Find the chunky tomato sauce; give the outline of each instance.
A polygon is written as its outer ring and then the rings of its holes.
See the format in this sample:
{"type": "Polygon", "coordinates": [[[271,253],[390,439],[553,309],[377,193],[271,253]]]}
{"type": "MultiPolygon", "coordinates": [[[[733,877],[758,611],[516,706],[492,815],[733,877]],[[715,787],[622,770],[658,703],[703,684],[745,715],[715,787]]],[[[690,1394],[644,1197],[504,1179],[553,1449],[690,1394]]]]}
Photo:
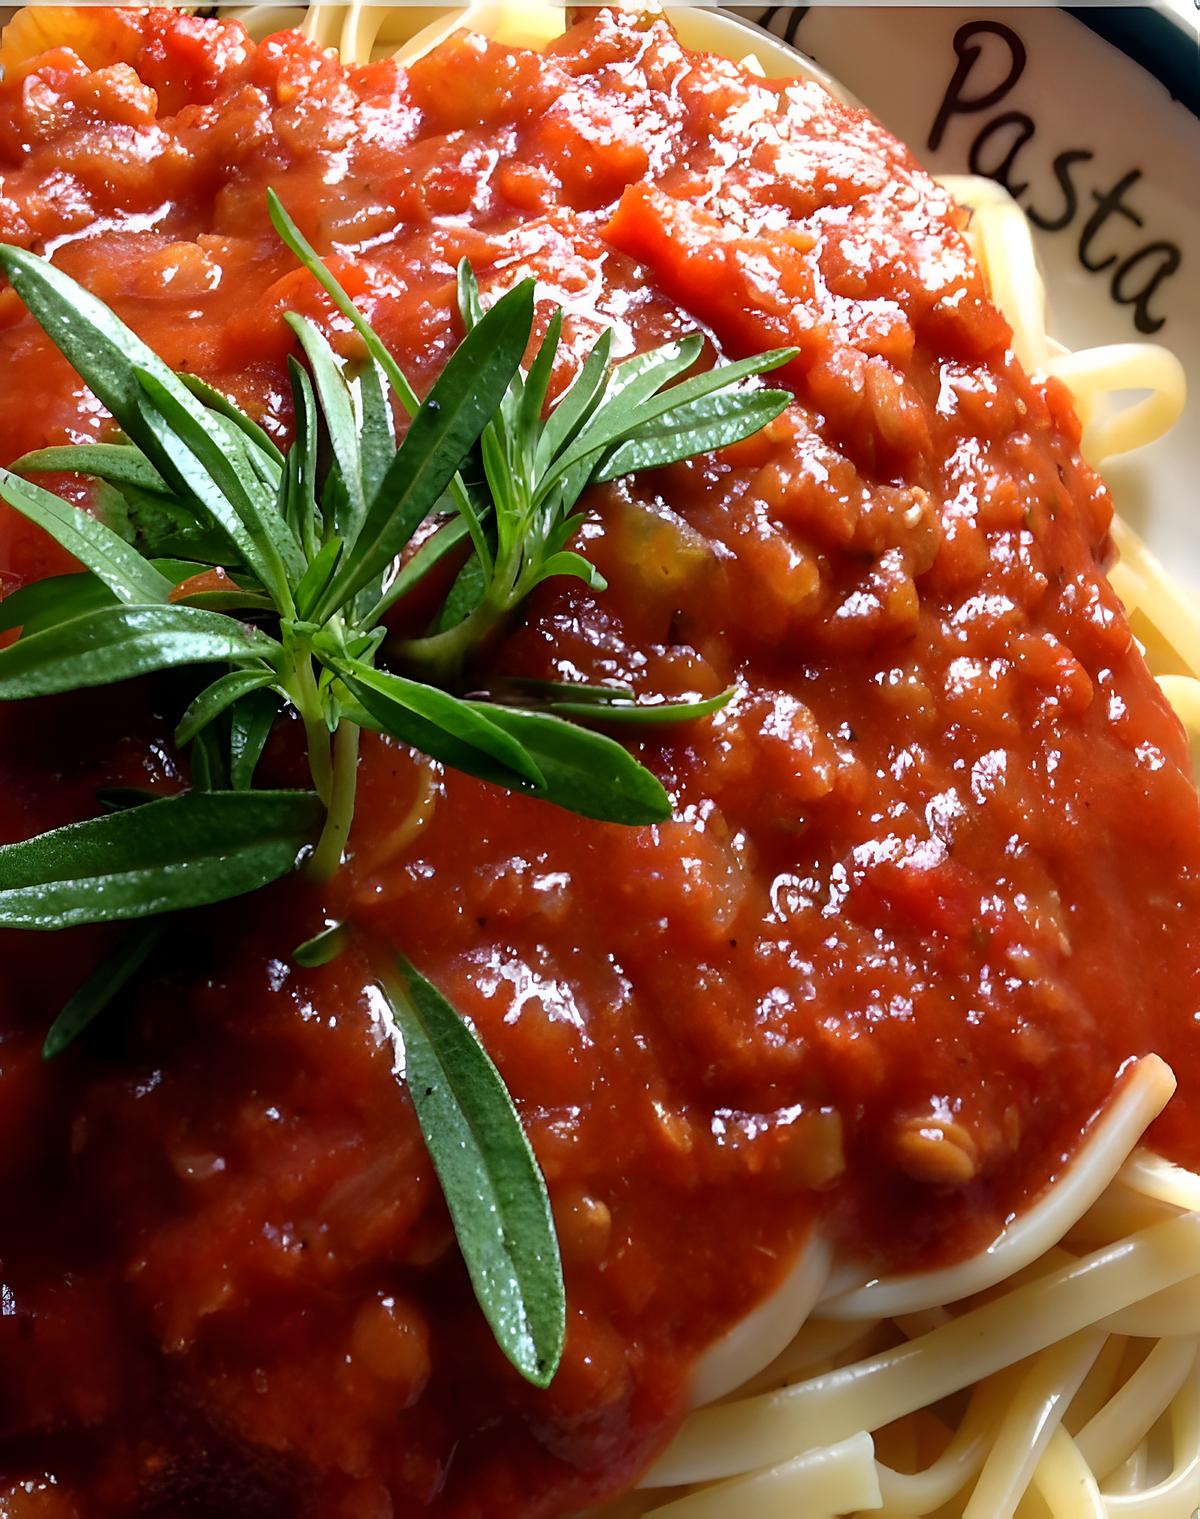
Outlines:
{"type": "MultiPolygon", "coordinates": [[[[37,1054],[46,1026],[106,943],[106,934],[4,935],[0,1004],[0,1507],[20,1519],[104,1516],[530,1519],[574,1512],[628,1484],[682,1416],[693,1358],[775,1284],[816,1220],[848,1254],[888,1269],[943,1262],[976,1249],[1061,1169],[1131,1057],[1157,1049],[1182,1082],[1156,1139],[1183,1160],[1198,1161],[1200,821],[1182,733],[1146,670],[1103,572],[1111,504],[1078,452],[1078,425],[1062,388],[1032,384],[1013,359],[947,198],[879,126],[808,84],[778,85],[680,47],[664,23],[590,12],[541,58],[460,33],[416,65],[345,68],[288,32],[254,47],[239,25],[150,11],[39,11],[10,27],[0,99],[0,237],[45,252],[111,304],[174,365],[198,370],[287,436],[285,309],[318,315],[351,359],[354,343],[268,229],[263,192],[273,184],[421,387],[432,382],[452,342],[452,270],[466,254],[491,293],[532,272],[541,282],[540,328],[560,301],[575,356],[609,323],[623,355],[699,326],[729,355],[792,342],[794,407],[745,445],[593,493],[581,539],[611,589],[548,586],[490,657],[495,672],[627,682],[643,693],[739,693],[719,718],[648,736],[638,750],[672,790],[674,821],[638,830],[594,824],[441,770],[380,739],[366,742],[351,862],[322,899],[300,881],[200,917],[176,961],[50,1067],[37,1054]],[[536,1392],[506,1366],[478,1314],[363,965],[353,955],[306,973],[288,955],[328,915],[348,914],[401,947],[474,1021],[515,1096],[548,1180],[565,1258],[571,1318],[562,1372],[536,1392]]],[[[184,784],[169,738],[179,699],[176,681],[0,709],[0,830],[7,841],[94,812],[98,784],[184,784]]],[[[0,295],[0,459],[47,443],[103,437],[111,424],[8,290],[0,295]]],[[[0,521],[4,589],[67,566],[49,541],[5,509],[0,521]]],[[[285,731],[268,759],[278,779],[304,783],[300,745],[285,731]]]]}

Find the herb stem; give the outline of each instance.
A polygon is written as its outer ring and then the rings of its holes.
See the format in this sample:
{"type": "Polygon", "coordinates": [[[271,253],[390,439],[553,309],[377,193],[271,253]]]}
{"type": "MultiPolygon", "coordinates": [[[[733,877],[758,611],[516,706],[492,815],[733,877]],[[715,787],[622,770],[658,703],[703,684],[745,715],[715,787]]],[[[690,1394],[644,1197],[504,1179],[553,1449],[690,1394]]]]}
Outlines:
{"type": "Polygon", "coordinates": [[[333,771],[330,735],[322,713],[322,707],[310,655],[296,650],[292,660],[292,679],[286,685],[289,697],[301,717],[305,731],[309,763],[314,789],[327,808],[332,805],[333,785],[333,771]]]}
{"type": "Polygon", "coordinates": [[[490,599],[480,603],[462,622],[449,629],[422,637],[395,641],[389,648],[406,667],[420,673],[422,677],[438,683],[454,685],[461,675],[467,656],[504,616],[504,610],[495,606],[490,599]]]}
{"type": "Polygon", "coordinates": [[[310,876],[323,881],[333,875],[340,865],[352,822],[356,795],[360,734],[359,725],[344,719],[337,729],[333,745],[333,768],[332,787],[324,827],[309,865],[310,876]]]}
{"type": "Polygon", "coordinates": [[[452,685],[461,677],[469,653],[481,644],[521,601],[525,592],[521,583],[522,545],[518,539],[496,564],[493,582],[481,600],[462,622],[441,632],[394,642],[393,653],[425,678],[452,685]]]}

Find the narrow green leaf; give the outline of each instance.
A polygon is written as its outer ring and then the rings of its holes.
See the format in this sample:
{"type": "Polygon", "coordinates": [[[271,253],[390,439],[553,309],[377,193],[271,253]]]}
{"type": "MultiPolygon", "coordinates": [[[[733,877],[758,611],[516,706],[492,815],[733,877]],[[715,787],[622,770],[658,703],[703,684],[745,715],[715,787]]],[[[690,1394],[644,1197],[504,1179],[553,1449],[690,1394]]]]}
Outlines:
{"type": "Polygon", "coordinates": [[[192,786],[196,792],[213,792],[228,791],[231,786],[228,747],[217,727],[209,726],[199,730],[193,742],[188,755],[189,772],[192,786]]]}
{"type": "Polygon", "coordinates": [[[239,431],[218,415],[204,412],[185,389],[164,384],[153,371],[139,367],[134,371],[151,405],[141,407],[145,424],[157,442],[163,468],[174,473],[176,485],[192,496],[229,536],[246,562],[281,605],[286,600],[288,583],[303,574],[303,556],[285,521],[278,515],[274,500],[249,465],[239,431]]]}
{"type": "Polygon", "coordinates": [[[242,562],[237,548],[220,528],[175,497],[142,490],[132,485],[116,487],[99,480],[94,490],[97,509],[108,524],[152,562],[162,559],[192,560],[208,567],[219,566],[229,568],[240,566],[242,562]]]}
{"type": "Polygon", "coordinates": [[[606,385],[613,333],[610,327],[604,331],[596,341],[579,373],[554,406],[540,436],[535,459],[537,475],[541,478],[551,463],[567,446],[591,414],[606,385]]]}
{"type": "Polygon", "coordinates": [[[291,957],[294,962],[306,968],[315,968],[330,962],[342,954],[348,945],[350,938],[350,932],[346,925],[340,921],[329,924],[317,934],[297,946],[293,951],[291,957]]]}
{"type": "Polygon", "coordinates": [[[0,927],[53,930],[89,923],[135,918],[210,904],[256,890],[290,871],[319,826],[324,812],[318,798],[310,792],[189,792],[44,833],[27,841],[0,847],[0,927]]]}
{"type": "Polygon", "coordinates": [[[334,573],[342,554],[343,543],[340,537],[334,536],[328,540],[313,559],[296,589],[295,598],[297,616],[302,620],[308,618],[318,603],[334,573]]]}
{"type": "Polygon", "coordinates": [[[43,529],[109,587],[115,596],[127,604],[165,602],[171,588],[168,582],[125,540],[90,514],[36,485],[0,467],[0,495],[20,513],[43,529]]]}
{"type": "Polygon", "coordinates": [[[316,413],[316,398],[313,394],[313,385],[304,366],[289,355],[287,370],[292,386],[292,409],[295,414],[296,436],[287,459],[290,473],[289,491],[286,498],[287,519],[304,547],[304,554],[310,562],[316,554],[317,536],[316,475],[317,430],[316,413]]]}
{"type": "Polygon", "coordinates": [[[656,468],[721,448],[754,434],[780,414],[793,399],[789,391],[762,389],[754,391],[729,391],[709,395],[666,414],[657,423],[638,429],[605,458],[590,478],[597,483],[656,468]]]}
{"type": "Polygon", "coordinates": [[[432,631],[436,634],[457,626],[477,607],[487,587],[486,573],[477,556],[472,554],[456,577],[433,625],[432,631]]]}
{"type": "Polygon", "coordinates": [[[331,272],[300,231],[273,189],[268,188],[267,200],[270,219],[280,238],[306,270],[312,275],[331,298],[339,311],[352,323],[371,355],[381,367],[409,415],[416,415],[420,402],[399,365],[331,272]]]}
{"type": "Polygon", "coordinates": [[[470,262],[464,258],[457,264],[456,289],[457,303],[464,330],[469,333],[482,318],[483,312],[478,283],[470,262]]]}
{"type": "Polygon", "coordinates": [[[374,720],[371,725],[454,767],[505,784],[538,789],[543,781],[539,767],[531,762],[521,743],[510,737],[491,720],[491,712],[442,690],[397,675],[379,671],[356,660],[333,657],[327,661],[374,720]]]}
{"type": "Polygon", "coordinates": [[[602,591],[607,588],[607,581],[597,568],[581,555],[573,551],[563,550],[553,554],[542,563],[536,577],[535,584],[557,576],[568,576],[580,579],[591,589],[602,591]]]}
{"type": "Polygon", "coordinates": [[[612,367],[602,404],[588,424],[587,433],[619,431],[631,419],[636,418],[644,404],[695,365],[703,350],[703,338],[696,332],[635,355],[612,367]]]}
{"type": "Polygon", "coordinates": [[[214,682],[197,695],[184,713],[175,730],[175,744],[180,747],[187,745],[206,727],[243,696],[271,684],[277,677],[273,670],[248,669],[231,671],[214,682]]]}
{"type": "Polygon", "coordinates": [[[359,438],[363,486],[366,500],[373,499],[396,452],[396,442],[391,410],[384,381],[378,364],[372,359],[362,370],[355,381],[359,403],[360,423],[359,438]]]}
{"type": "Polygon", "coordinates": [[[614,367],[605,397],[605,412],[612,418],[617,401],[626,411],[636,411],[643,401],[651,397],[693,366],[703,352],[704,340],[700,333],[690,333],[683,338],[634,355],[614,367]]]}
{"type": "Polygon", "coordinates": [[[234,791],[248,791],[269,737],[279,713],[279,702],[272,691],[263,689],[244,696],[232,707],[230,718],[230,778],[234,791]]]}
{"type": "Polygon", "coordinates": [[[134,925],[96,968],[65,1005],[49,1029],[42,1047],[43,1060],[54,1059],[82,1034],[144,966],[165,933],[165,925],[160,919],[134,925]]]}
{"type": "Polygon", "coordinates": [[[265,456],[275,467],[275,475],[284,466],[285,456],[264,428],[245,413],[230,397],[192,373],[180,373],[178,377],[185,387],[205,406],[221,415],[234,425],[249,441],[257,452],[265,456]]]}
{"type": "Polygon", "coordinates": [[[71,473],[103,480],[119,487],[128,485],[157,494],[169,494],[170,488],[140,449],[129,444],[92,443],[45,448],[26,454],[12,465],[13,470],[23,474],[44,472],[71,473]]]}
{"type": "Polygon", "coordinates": [[[475,1033],[431,982],[400,956],[384,979],[384,985],[403,1044],[407,1086],[455,1228],[458,1243],[478,1301],[502,1351],[522,1376],[539,1388],[548,1386],[558,1368],[565,1336],[565,1292],[558,1244],[545,1181],[501,1076],[475,1033]]]}
{"type": "Polygon", "coordinates": [[[555,481],[575,475],[580,483],[565,495],[568,506],[576,498],[601,455],[640,419],[656,392],[693,366],[702,351],[703,341],[697,333],[674,343],[668,343],[625,360],[607,373],[601,395],[570,443],[548,463],[538,484],[539,499],[543,498],[555,481]]]}
{"type": "MultiPolygon", "coordinates": [[[[471,451],[447,492],[470,538],[476,554],[490,576],[494,569],[495,517],[494,507],[489,499],[484,472],[480,462],[478,469],[479,480],[464,480],[462,471],[478,458],[480,450],[477,444],[471,451]]],[[[434,512],[439,509],[435,503],[434,512]]]]}
{"type": "Polygon", "coordinates": [[[0,633],[20,626],[27,636],[99,608],[116,604],[116,598],[100,579],[87,571],[36,580],[0,600],[0,633]]]}
{"type": "Polygon", "coordinates": [[[513,457],[509,437],[500,417],[492,417],[481,435],[479,445],[487,487],[492,500],[498,557],[503,561],[507,548],[522,541],[528,532],[529,496],[522,488],[522,479],[513,457]]]}
{"type": "Polygon", "coordinates": [[[378,628],[373,630],[347,636],[344,649],[339,649],[338,653],[344,653],[350,657],[372,665],[374,656],[386,637],[386,629],[378,628]]]}
{"type": "Polygon", "coordinates": [[[336,458],[330,464],[319,490],[319,502],[322,537],[333,535],[337,524],[347,525],[352,515],[348,494],[336,458]]]}
{"type": "Polygon", "coordinates": [[[530,474],[534,468],[542,414],[561,334],[563,314],[560,306],[552,315],[542,342],[526,377],[517,424],[522,445],[525,473],[530,474]]]}
{"type": "Polygon", "coordinates": [[[617,741],[549,714],[472,702],[473,706],[521,744],[545,776],[545,788],[537,794],[571,812],[600,820],[635,825],[664,821],[671,816],[671,801],[660,781],[617,741]]]}
{"type": "MultiPolygon", "coordinates": [[[[378,364],[409,417],[415,417],[420,403],[401,367],[337,280],[299,230],[273,189],[268,188],[267,197],[270,219],[281,239],[330,297],[339,312],[351,322],[370,355],[378,364]]],[[[488,552],[479,528],[482,512],[472,500],[469,488],[456,472],[446,486],[458,509],[470,525],[473,540],[482,560],[489,563],[488,552]]]]}
{"type": "Polygon", "coordinates": [[[351,392],[340,363],[323,334],[308,318],[290,312],[284,317],[297,336],[307,358],[316,395],[346,495],[346,511],[331,526],[344,541],[352,545],[366,513],[366,499],[363,486],[358,425],[351,392]]]}
{"type": "Polygon", "coordinates": [[[604,416],[603,425],[596,428],[596,437],[607,436],[613,443],[633,433],[645,431],[653,422],[717,392],[727,390],[755,376],[778,368],[794,359],[799,351],[794,348],[781,348],[764,352],[736,362],[720,364],[687,380],[658,389],[656,393],[639,397],[631,415],[628,405],[630,390],[622,392],[620,406],[604,416]]]}
{"type": "Polygon", "coordinates": [[[198,503],[211,523],[220,528],[239,557],[274,592],[280,595],[285,576],[269,542],[257,541],[242,519],[253,512],[247,494],[223,454],[202,427],[177,430],[178,410],[167,416],[147,383],[147,398],[142,404],[146,432],[155,439],[159,460],[174,489],[198,503]],[[216,480],[202,457],[197,456],[184,432],[197,441],[202,434],[207,441],[201,446],[220,474],[216,480]],[[238,499],[237,507],[226,493],[226,485],[238,499]]]}
{"type": "Polygon", "coordinates": [[[331,661],[350,695],[342,709],[361,725],[383,732],[460,771],[513,790],[522,791],[582,815],[606,821],[640,824],[666,820],[671,814],[670,799],[658,779],[615,740],[543,711],[520,710],[486,702],[461,700],[415,682],[336,659],[331,661]],[[496,729],[515,743],[512,751],[499,748],[496,729]],[[485,726],[475,727],[464,721],[466,708],[485,726]]]}
{"type": "Polygon", "coordinates": [[[264,634],[220,614],[184,606],[132,606],[114,605],[89,612],[21,639],[0,653],[0,700],[22,699],[118,682],[163,669],[192,664],[256,661],[276,655],[279,646],[264,634]]]}
{"type": "Polygon", "coordinates": [[[572,443],[546,472],[543,487],[562,477],[578,464],[599,460],[606,450],[636,432],[645,432],[656,419],[758,374],[780,367],[794,358],[798,350],[790,348],[775,349],[734,363],[722,364],[677,384],[668,383],[692,364],[699,355],[701,340],[696,337],[639,355],[616,368],[603,401],[572,443]]]}
{"type": "Polygon", "coordinates": [[[564,695],[547,700],[547,710],[562,716],[577,720],[652,726],[675,724],[708,717],[723,709],[733,698],[736,689],[730,688],[711,698],[680,702],[658,701],[634,701],[631,696],[608,690],[602,698],[592,695],[579,696],[577,688],[567,685],[558,688],[564,695]]]}
{"type": "MultiPolygon", "coordinates": [[[[512,483],[519,470],[520,458],[516,435],[519,416],[523,408],[524,377],[519,365],[514,371],[497,408],[483,431],[481,442],[489,484],[496,478],[496,472],[488,463],[489,453],[505,462],[499,473],[499,487],[502,492],[512,483]]],[[[457,285],[458,302],[465,333],[469,335],[483,318],[484,311],[476,277],[468,260],[463,258],[458,266],[457,285]]],[[[508,499],[493,487],[492,494],[498,520],[509,506],[508,499]]]]}
{"type": "Polygon", "coordinates": [[[586,517],[582,512],[558,519],[545,535],[543,550],[549,554],[557,553],[564,549],[584,523],[586,517]]]}
{"type": "Polygon", "coordinates": [[[532,321],[533,281],[525,281],[499,300],[457,348],[414,419],[377,492],[352,553],[348,553],[323,602],[318,617],[327,616],[370,581],[386,573],[419,524],[435,505],[489,418],[493,415],[522,357],[532,321]]]}

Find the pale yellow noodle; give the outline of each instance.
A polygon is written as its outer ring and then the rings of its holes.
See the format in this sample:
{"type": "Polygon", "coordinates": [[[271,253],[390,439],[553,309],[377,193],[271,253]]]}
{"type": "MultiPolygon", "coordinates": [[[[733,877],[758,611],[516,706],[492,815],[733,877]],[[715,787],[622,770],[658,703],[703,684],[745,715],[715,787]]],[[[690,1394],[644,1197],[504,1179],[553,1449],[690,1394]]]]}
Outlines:
{"type": "Polygon", "coordinates": [[[811,1240],[786,1278],[783,1285],[707,1351],[693,1379],[692,1400],[697,1407],[714,1401],[745,1384],[751,1376],[776,1359],[796,1337],[808,1319],[828,1277],[831,1252],[824,1240],[811,1240]]]}
{"type": "Polygon", "coordinates": [[[1185,1211],[1200,1211],[1200,1175],[1187,1170],[1139,1146],[1131,1155],[1119,1174],[1120,1183],[1132,1191],[1185,1211]]]}
{"type": "Polygon", "coordinates": [[[1104,1335],[1091,1329],[1057,1342],[1033,1361],[1016,1390],[1012,1405],[999,1426],[977,1483],[963,1511],[963,1519],[1011,1519],[1053,1432],[1060,1424],[1067,1407],[1102,1349],[1104,1335]]]}
{"type": "MultiPolygon", "coordinates": [[[[695,1412],[645,1480],[685,1492],[633,1494],[604,1510],[603,1519],[630,1519],[651,1513],[679,1519],[810,1519],[847,1513],[992,1519],[1014,1512],[1060,1519],[1185,1519],[1200,1498],[1200,1178],[1138,1147],[1139,1136],[1171,1095],[1172,1074],[1153,1056],[1139,1062],[1057,1184],[977,1258],[943,1270],[865,1283],[853,1262],[830,1263],[826,1246],[814,1240],[777,1294],[701,1361],[693,1389],[697,1401],[727,1400],[695,1412]],[[962,1390],[972,1389],[943,1452],[922,1471],[898,1472],[874,1458],[871,1435],[962,1390]],[[1173,1473],[1156,1477],[1146,1436],[1164,1416],[1171,1420],[1173,1473]],[[1138,1364],[1121,1335],[1162,1337],[1138,1364]],[[824,1281],[824,1298],[801,1326],[824,1281]]],[[[1005,190],[987,180],[959,176],[941,182],[971,213],[967,233],[994,298],[1012,326],[1015,355],[1032,374],[1056,376],[1072,389],[1083,425],[1083,452],[1093,463],[1151,442],[1178,418],[1184,395],[1182,367],[1154,344],[1128,344],[1068,353],[1047,336],[1044,290],[1027,222],[1005,190]]],[[[543,48],[566,24],[562,7],[495,0],[459,8],[319,4],[308,9],[307,35],[357,62],[389,52],[410,61],[465,24],[511,46],[543,48]]],[[[1159,682],[1200,750],[1200,618],[1192,601],[1120,518],[1112,531],[1121,557],[1111,576],[1159,682]]],[[[838,91],[837,83],[782,44],[704,9],[669,12],[686,45],[727,53],[760,77],[807,75],[838,91]]],[[[388,850],[411,844],[408,821],[388,850]]],[[[910,1423],[909,1455],[920,1447],[910,1423]]]]}
{"type": "Polygon", "coordinates": [[[1196,1362],[1196,1346],[1189,1340],[1162,1340],[1152,1348],[1148,1356],[1117,1392],[1073,1437],[1078,1450],[1099,1481],[1103,1480],[1130,1458],[1180,1390],[1196,1362]]]}
{"type": "Polygon", "coordinates": [[[1111,1332],[1146,1338],[1200,1336],[1200,1275],[1183,1280],[1173,1289],[1151,1295],[1108,1317],[1103,1325],[1111,1332]]]}
{"type": "Polygon", "coordinates": [[[732,1514],[752,1512],[756,1519],[794,1519],[797,1514],[823,1513],[838,1514],[879,1507],[880,1491],[871,1438],[862,1431],[843,1440],[808,1449],[777,1466],[715,1484],[693,1494],[655,1508],[652,1512],[673,1519],[729,1519],[732,1514]]]}
{"type": "Polygon", "coordinates": [[[914,1473],[897,1472],[879,1463],[880,1484],[885,1513],[898,1516],[920,1516],[932,1513],[946,1504],[974,1478],[983,1463],[1005,1410],[1010,1404],[1020,1380],[1020,1368],[1009,1368],[976,1385],[967,1408],[949,1444],[936,1461],[924,1469],[914,1473]]]}
{"type": "Polygon", "coordinates": [[[868,1321],[834,1321],[815,1317],[808,1320],[787,1348],[772,1362],[743,1384],[742,1391],[746,1394],[775,1389],[871,1352],[868,1343],[874,1339],[878,1324],[868,1321]]]}
{"type": "Polygon", "coordinates": [[[1186,380],[1182,364],[1174,354],[1159,345],[1140,343],[1109,346],[1048,357],[1042,365],[1045,372],[1061,379],[1071,389],[1084,427],[1083,448],[1086,457],[1097,463],[1142,446],[1167,432],[1181,417],[1186,397],[1186,380]],[[1121,409],[1105,412],[1101,403],[1118,391],[1148,390],[1146,397],[1121,409]]]}
{"type": "Polygon", "coordinates": [[[643,1480],[646,1486],[715,1479],[784,1460],[790,1451],[844,1438],[857,1429],[874,1429],[931,1404],[1116,1313],[1123,1308],[1194,1274],[1200,1257],[1200,1215],[1185,1214],[1109,1246],[967,1312],[920,1339],[851,1366],[771,1394],[696,1412],[643,1480]]]}
{"type": "Polygon", "coordinates": [[[1149,1477],[1150,1466],[1148,1446],[1144,1441],[1104,1483],[1102,1495],[1107,1509],[1107,1502],[1112,1496],[1120,1494],[1135,1494],[1150,1486],[1149,1477]]]}
{"type": "Polygon", "coordinates": [[[1169,1204],[1134,1191],[1117,1179],[1071,1230],[1068,1238],[1072,1246],[1092,1247],[1130,1233],[1170,1216],[1177,1211],[1169,1204]]]}
{"type": "Polygon", "coordinates": [[[1073,1437],[1097,1413],[1105,1406],[1128,1370],[1128,1354],[1130,1341],[1122,1337],[1109,1335],[1100,1352],[1072,1401],[1064,1418],[1064,1426],[1073,1437]]]}
{"type": "Polygon", "coordinates": [[[1172,1404],[1170,1415],[1174,1455],[1174,1468],[1170,1477],[1159,1483],[1127,1494],[1105,1495],[1109,1519],[1187,1519],[1200,1503],[1200,1366],[1189,1374],[1179,1395],[1172,1404]]]}
{"type": "Polygon", "coordinates": [[[854,1291],[821,1302],[822,1317],[892,1316],[922,1307],[956,1302],[998,1283],[1039,1257],[1077,1221],[1105,1190],[1148,1125],[1162,1111],[1174,1090],[1174,1077],[1165,1063],[1153,1056],[1138,1063],[1117,1096],[1097,1120],[1078,1156],[1057,1184],[999,1235],[985,1251],[965,1262],[931,1271],[871,1282],[854,1291]]]}
{"type": "Polygon", "coordinates": [[[1107,1510],[1094,1475],[1075,1443],[1062,1427],[1053,1431],[1044,1453],[1034,1471],[1032,1481],[1046,1508],[1058,1519],[1107,1519],[1107,1510]]]}

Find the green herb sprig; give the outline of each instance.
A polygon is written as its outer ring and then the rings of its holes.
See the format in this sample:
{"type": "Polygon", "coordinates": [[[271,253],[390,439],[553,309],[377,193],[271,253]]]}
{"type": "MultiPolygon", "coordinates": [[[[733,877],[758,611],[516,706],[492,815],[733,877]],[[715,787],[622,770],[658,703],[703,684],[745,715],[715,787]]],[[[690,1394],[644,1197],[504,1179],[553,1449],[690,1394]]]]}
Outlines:
{"type": "MultiPolygon", "coordinates": [[[[612,333],[604,332],[558,403],[546,408],[563,318],[555,311],[527,373],[520,367],[532,334],[536,288],[524,279],[485,310],[470,265],[459,267],[458,304],[465,333],[425,400],[271,192],[268,212],[282,239],[362,337],[367,362],[346,365],[311,319],[287,314],[306,362],[288,361],[296,425],[286,452],[251,416],[194,376],[171,371],[111,310],[43,258],[0,244],[0,267],[37,321],[115,419],[121,433],[109,442],[41,449],[0,472],[0,497],[55,538],[83,568],[27,587],[0,602],[0,629],[21,632],[0,654],[0,700],[32,699],[189,667],[200,674],[180,704],[175,744],[189,755],[192,789],[170,797],[126,792],[98,796],[102,815],[0,848],[0,927],[55,930],[85,923],[133,920],[123,939],[63,1009],[46,1038],[45,1054],[59,1054],[145,968],[178,913],[255,891],[301,866],[320,879],[341,864],[353,816],[361,729],[386,734],[452,768],[599,820],[642,825],[671,815],[662,783],[618,741],[586,723],[658,723],[700,718],[719,710],[731,693],[699,702],[636,701],[626,688],[509,681],[484,699],[458,694],[473,653],[540,582],[566,575],[603,590],[599,572],[570,545],[582,519],[574,508],[586,486],[725,446],[753,433],[782,410],[789,394],[745,384],[794,356],[784,349],[685,378],[702,352],[699,336],[611,365],[612,333]],[[312,790],[255,790],[253,776],[283,709],[297,713],[305,731],[312,790]],[[389,641],[383,618],[436,566],[455,552],[466,559],[431,628],[416,639],[389,641]],[[76,508],[23,475],[69,470],[95,480],[100,516],[76,508]],[[433,517],[436,526],[412,552],[413,536],[433,517]],[[393,405],[410,420],[398,442],[393,405]]],[[[378,972],[404,1046],[410,1095],[446,1196],[476,1293],[502,1348],[523,1376],[544,1386],[558,1365],[565,1319],[561,1266],[544,1183],[508,1093],[472,1028],[411,964],[393,958],[378,972]]],[[[350,929],[336,924],[295,951],[299,963],[319,965],[345,947],[350,929]]]]}
{"type": "MultiPolygon", "coordinates": [[[[584,519],[573,510],[586,486],[665,465],[741,440],[774,418],[786,403],[786,392],[738,388],[738,382],[781,365],[795,356],[795,349],[778,349],[679,381],[702,353],[703,339],[697,334],[611,366],[612,331],[607,329],[593,345],[577,377],[544,421],[543,410],[562,328],[562,309],[554,314],[527,375],[515,371],[499,407],[481,432],[480,453],[491,510],[488,533],[479,522],[472,524],[473,551],[430,635],[403,643],[399,652],[410,664],[443,679],[455,676],[474,647],[543,581],[555,577],[576,577],[595,590],[606,589],[603,578],[589,561],[568,546],[584,519]]],[[[458,272],[458,306],[465,330],[472,333],[484,318],[478,286],[468,262],[458,272]]]]}

